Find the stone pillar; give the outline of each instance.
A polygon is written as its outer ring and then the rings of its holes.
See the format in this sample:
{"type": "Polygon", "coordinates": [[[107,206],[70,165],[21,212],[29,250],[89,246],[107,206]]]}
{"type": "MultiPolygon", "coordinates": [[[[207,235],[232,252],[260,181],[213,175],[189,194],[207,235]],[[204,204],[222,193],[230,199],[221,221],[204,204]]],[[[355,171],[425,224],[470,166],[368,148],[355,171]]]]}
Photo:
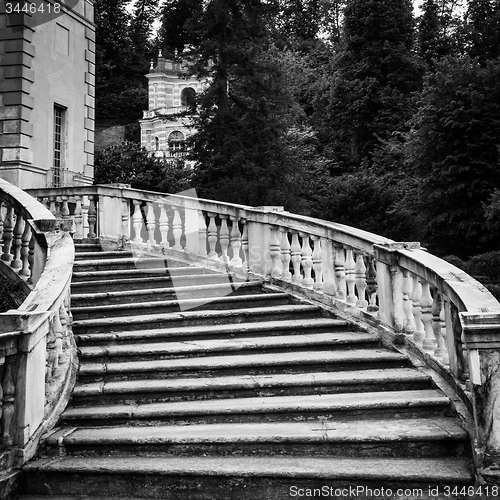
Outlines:
{"type": "Polygon", "coordinates": [[[500,484],[500,312],[492,313],[468,313],[459,314],[469,358],[470,387],[473,399],[475,427],[475,446],[478,463],[478,473],[486,483],[495,484],[500,484]]]}
{"type": "Polygon", "coordinates": [[[4,76],[0,80],[0,177],[22,188],[21,167],[33,168],[33,154],[30,148],[30,142],[33,135],[33,127],[30,122],[34,101],[30,94],[32,84],[34,80],[34,73],[31,68],[35,50],[32,43],[33,33],[33,19],[25,13],[13,14],[0,13],[0,20],[0,54],[0,74],[4,76]]]}

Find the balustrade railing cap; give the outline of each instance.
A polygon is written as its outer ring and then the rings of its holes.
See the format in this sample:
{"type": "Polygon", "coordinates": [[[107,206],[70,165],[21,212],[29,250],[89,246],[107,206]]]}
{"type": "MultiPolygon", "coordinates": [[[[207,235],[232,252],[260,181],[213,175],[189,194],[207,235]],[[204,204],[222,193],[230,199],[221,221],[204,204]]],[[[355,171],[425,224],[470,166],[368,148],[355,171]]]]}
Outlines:
{"type": "Polygon", "coordinates": [[[283,206],[259,206],[254,208],[267,212],[283,212],[285,211],[283,206]]]}

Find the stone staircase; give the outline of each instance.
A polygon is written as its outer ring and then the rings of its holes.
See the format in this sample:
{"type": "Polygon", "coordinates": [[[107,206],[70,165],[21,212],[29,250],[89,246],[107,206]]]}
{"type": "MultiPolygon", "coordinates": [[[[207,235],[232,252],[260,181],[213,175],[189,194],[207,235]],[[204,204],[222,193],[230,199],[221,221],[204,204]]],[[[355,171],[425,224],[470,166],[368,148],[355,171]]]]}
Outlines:
{"type": "MultiPolygon", "coordinates": [[[[240,281],[208,269],[152,258],[135,259],[131,253],[100,251],[99,245],[78,245],[72,288],[73,329],[80,352],[80,370],[74,394],[56,429],[48,437],[41,456],[24,467],[21,478],[21,500],[143,498],[186,500],[217,499],[282,499],[305,495],[307,488],[391,488],[392,495],[377,494],[376,498],[412,498],[411,494],[395,496],[396,489],[423,489],[417,498],[434,498],[428,488],[473,484],[469,439],[450,405],[450,399],[435,386],[430,376],[413,366],[405,356],[382,346],[378,337],[330,315],[317,306],[301,302],[258,281],[240,281]]],[[[367,489],[358,490],[356,498],[374,498],[367,489]]]]}

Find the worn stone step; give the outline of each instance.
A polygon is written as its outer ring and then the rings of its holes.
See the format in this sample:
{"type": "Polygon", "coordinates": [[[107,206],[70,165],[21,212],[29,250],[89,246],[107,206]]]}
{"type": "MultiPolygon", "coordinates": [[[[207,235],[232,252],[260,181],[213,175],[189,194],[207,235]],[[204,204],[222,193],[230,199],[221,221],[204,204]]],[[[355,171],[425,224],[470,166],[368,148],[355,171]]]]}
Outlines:
{"type": "Polygon", "coordinates": [[[80,346],[88,344],[97,345],[110,343],[145,342],[171,340],[195,340],[215,338],[231,338],[252,337],[274,335],[292,335],[314,332],[329,332],[348,329],[351,325],[346,321],[328,317],[316,317],[303,319],[250,322],[211,325],[181,326],[156,329],[144,329],[103,333],[91,332],[85,334],[76,332],[75,338],[80,346]]]}
{"type": "Polygon", "coordinates": [[[103,251],[102,250],[100,243],[77,243],[75,240],[75,253],[81,255],[79,254],[86,253],[90,253],[90,252],[96,255],[101,255],[99,254],[103,251]]]}
{"type": "Polygon", "coordinates": [[[121,423],[133,423],[143,421],[173,423],[191,422],[208,423],[265,421],[314,420],[321,418],[350,418],[354,415],[373,418],[384,414],[395,419],[414,417],[420,415],[437,415],[449,407],[449,399],[437,390],[416,390],[414,391],[402,391],[289,396],[225,399],[216,399],[200,401],[165,402],[138,404],[115,404],[78,407],[70,407],[62,414],[62,423],[67,426],[90,425],[117,425],[121,423]]]}
{"type": "Polygon", "coordinates": [[[140,290],[154,288],[178,288],[186,286],[216,284],[223,284],[228,287],[234,286],[235,289],[242,281],[231,281],[227,275],[221,274],[187,274],[182,276],[177,276],[173,278],[162,269],[146,271],[143,270],[131,271],[129,277],[121,278],[116,278],[111,275],[107,277],[105,272],[95,280],[91,277],[90,279],[82,279],[83,273],[76,277],[74,275],[71,287],[72,293],[111,292],[116,291],[125,291],[140,290]]]}
{"type": "Polygon", "coordinates": [[[339,331],[341,332],[314,333],[299,335],[266,336],[253,338],[236,338],[205,340],[189,340],[182,342],[129,343],[125,344],[101,346],[80,346],[80,352],[82,360],[100,358],[120,358],[127,359],[135,357],[144,357],[148,359],[166,359],[178,357],[206,356],[211,355],[253,354],[257,351],[274,352],[289,352],[298,348],[302,350],[309,347],[314,349],[323,345],[330,350],[340,347],[378,346],[379,342],[378,336],[369,333],[359,332],[339,331]]]}
{"type": "Polygon", "coordinates": [[[90,272],[110,270],[125,270],[137,268],[154,268],[169,267],[168,259],[161,257],[146,257],[134,258],[132,254],[126,254],[125,256],[112,258],[102,259],[100,255],[98,258],[75,261],[74,268],[76,272],[90,272]]]}
{"type": "Polygon", "coordinates": [[[139,378],[147,378],[154,373],[156,377],[171,378],[191,373],[195,376],[206,376],[210,374],[226,374],[247,373],[251,374],[288,373],[305,372],[309,370],[327,371],[332,369],[339,370],[352,370],[374,368],[380,367],[382,363],[387,367],[405,367],[410,364],[405,356],[382,348],[372,349],[353,348],[354,349],[322,350],[314,351],[296,350],[289,352],[246,354],[236,354],[220,356],[187,357],[167,359],[149,359],[137,361],[124,361],[104,360],[89,362],[82,362],[79,373],[80,377],[97,376],[115,377],[132,379],[139,378]]]}
{"type": "Polygon", "coordinates": [[[111,292],[77,293],[73,293],[71,299],[73,307],[90,306],[97,304],[102,305],[146,302],[159,301],[176,298],[181,299],[187,299],[207,297],[215,297],[224,296],[229,294],[238,295],[251,294],[261,290],[262,285],[262,281],[249,281],[249,282],[204,284],[198,285],[179,286],[163,288],[148,288],[141,290],[127,290],[111,292]]]}
{"type": "Polygon", "coordinates": [[[138,277],[171,276],[173,277],[191,275],[209,275],[226,276],[227,280],[231,277],[226,273],[216,272],[203,268],[191,266],[169,267],[167,261],[154,260],[155,266],[153,266],[138,260],[136,264],[131,264],[128,268],[120,269],[84,270],[75,265],[72,282],[77,283],[83,281],[95,281],[111,279],[121,279],[138,277]]]}
{"type": "Polygon", "coordinates": [[[115,317],[134,316],[144,314],[163,314],[171,312],[175,312],[192,310],[231,310],[235,308],[270,307],[285,305],[290,303],[290,296],[286,293],[256,293],[258,294],[238,295],[228,295],[220,297],[215,296],[189,299],[176,299],[160,301],[145,302],[132,304],[128,303],[124,304],[100,305],[92,306],[72,307],[72,313],[75,320],[80,320],[96,318],[108,318],[115,317]]]}
{"type": "Polygon", "coordinates": [[[156,426],[135,426],[132,433],[129,425],[99,428],[61,428],[48,438],[47,445],[57,453],[66,453],[82,455],[106,454],[122,455],[126,453],[154,453],[180,456],[211,455],[282,455],[368,457],[387,457],[402,456],[423,457],[459,457],[470,451],[468,444],[469,438],[468,433],[451,418],[442,417],[434,419],[422,418],[394,421],[394,419],[354,420],[350,421],[326,420],[319,422],[290,422],[238,423],[156,426]]]}
{"type": "Polygon", "coordinates": [[[96,251],[91,247],[84,249],[80,249],[76,258],[77,262],[85,261],[86,262],[91,261],[91,262],[103,260],[114,259],[133,259],[134,257],[133,253],[129,251],[120,250],[112,251],[107,251],[100,249],[96,251]]]}
{"type": "Polygon", "coordinates": [[[451,458],[387,458],[303,457],[235,457],[74,457],[68,456],[34,461],[24,468],[24,493],[62,495],[122,495],[169,500],[256,500],[285,500],[297,495],[306,495],[306,489],[325,488],[332,498],[342,498],[342,493],[335,495],[335,489],[346,488],[346,494],[343,498],[394,500],[398,489],[416,488],[409,496],[412,500],[437,498],[435,487],[441,487],[440,494],[444,494],[444,485],[460,486],[473,484],[474,480],[467,460],[451,458]],[[349,488],[354,488],[355,493],[349,496],[349,488]]]}
{"type": "Polygon", "coordinates": [[[79,382],[73,392],[72,405],[95,404],[99,397],[102,401],[115,402],[137,401],[135,402],[173,401],[238,397],[277,396],[289,395],[358,392],[373,392],[381,387],[386,391],[420,390],[432,388],[432,381],[430,377],[412,368],[390,368],[337,372],[311,372],[295,374],[282,374],[219,376],[200,378],[188,377],[172,379],[161,379],[105,381],[87,383],[79,382]]]}
{"type": "Polygon", "coordinates": [[[238,308],[227,310],[186,311],[182,312],[161,314],[140,315],[125,317],[115,317],[78,320],[73,323],[73,330],[77,335],[93,331],[104,332],[116,332],[142,329],[163,328],[183,326],[201,326],[207,323],[214,324],[223,324],[254,321],[254,322],[284,319],[303,319],[315,317],[321,314],[321,309],[318,305],[284,305],[272,307],[238,308]]]}

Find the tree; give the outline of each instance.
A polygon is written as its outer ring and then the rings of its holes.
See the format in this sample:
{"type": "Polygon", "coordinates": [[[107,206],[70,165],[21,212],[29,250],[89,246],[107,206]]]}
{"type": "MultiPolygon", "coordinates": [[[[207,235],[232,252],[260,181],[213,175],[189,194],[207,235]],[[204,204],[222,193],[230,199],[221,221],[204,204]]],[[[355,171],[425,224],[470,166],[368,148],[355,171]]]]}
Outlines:
{"type": "Polygon", "coordinates": [[[166,161],[150,156],[145,149],[136,143],[126,141],[118,145],[113,145],[103,149],[96,150],[94,184],[121,183],[131,184],[132,188],[163,192],[176,193],[191,188],[191,170],[186,168],[183,161],[166,161]]]}
{"type": "Polygon", "coordinates": [[[381,139],[387,139],[396,132],[404,130],[406,122],[413,113],[412,94],[420,88],[422,69],[413,51],[414,39],[414,26],[412,5],[409,0],[352,0],[347,6],[344,13],[344,41],[342,49],[335,63],[335,70],[330,106],[328,112],[331,125],[329,139],[341,166],[345,170],[372,164],[374,151],[381,139]]]}
{"type": "Polygon", "coordinates": [[[202,0],[167,0],[164,4],[161,10],[161,25],[159,31],[159,48],[167,55],[174,56],[176,52],[180,54],[184,52],[185,47],[190,46],[197,48],[199,44],[199,38],[194,30],[190,30],[190,22],[194,22],[197,16],[201,16],[203,4],[202,0]]]}
{"type": "Polygon", "coordinates": [[[430,69],[434,69],[434,62],[445,56],[450,54],[451,50],[451,43],[448,37],[445,36],[443,24],[439,15],[439,6],[436,0],[426,0],[421,8],[422,14],[419,21],[418,32],[418,43],[419,54],[430,69]]]}
{"type": "Polygon", "coordinates": [[[286,177],[287,164],[283,137],[288,127],[291,109],[289,96],[278,56],[270,43],[269,28],[272,13],[276,6],[275,1],[251,0],[211,0],[196,23],[201,43],[200,47],[199,68],[210,68],[210,84],[206,92],[199,99],[199,114],[194,123],[197,132],[192,138],[192,155],[195,162],[195,176],[196,186],[202,195],[227,201],[251,204],[277,204],[284,190],[283,181],[286,177]]]}
{"type": "Polygon", "coordinates": [[[436,73],[428,76],[421,99],[418,113],[414,116],[412,129],[407,146],[407,158],[409,169],[420,176],[421,200],[418,208],[426,220],[426,239],[431,251],[443,255],[455,253],[462,258],[495,248],[500,242],[496,232],[489,231],[485,221],[483,203],[487,202],[495,188],[500,188],[500,178],[498,174],[500,125],[500,64],[498,60],[488,62],[484,67],[476,60],[468,58],[448,58],[437,64],[436,73]]]}
{"type": "Polygon", "coordinates": [[[500,1],[496,0],[469,0],[467,12],[467,25],[466,25],[468,45],[468,52],[471,57],[476,57],[483,63],[488,60],[493,59],[500,56],[500,1]]]}

